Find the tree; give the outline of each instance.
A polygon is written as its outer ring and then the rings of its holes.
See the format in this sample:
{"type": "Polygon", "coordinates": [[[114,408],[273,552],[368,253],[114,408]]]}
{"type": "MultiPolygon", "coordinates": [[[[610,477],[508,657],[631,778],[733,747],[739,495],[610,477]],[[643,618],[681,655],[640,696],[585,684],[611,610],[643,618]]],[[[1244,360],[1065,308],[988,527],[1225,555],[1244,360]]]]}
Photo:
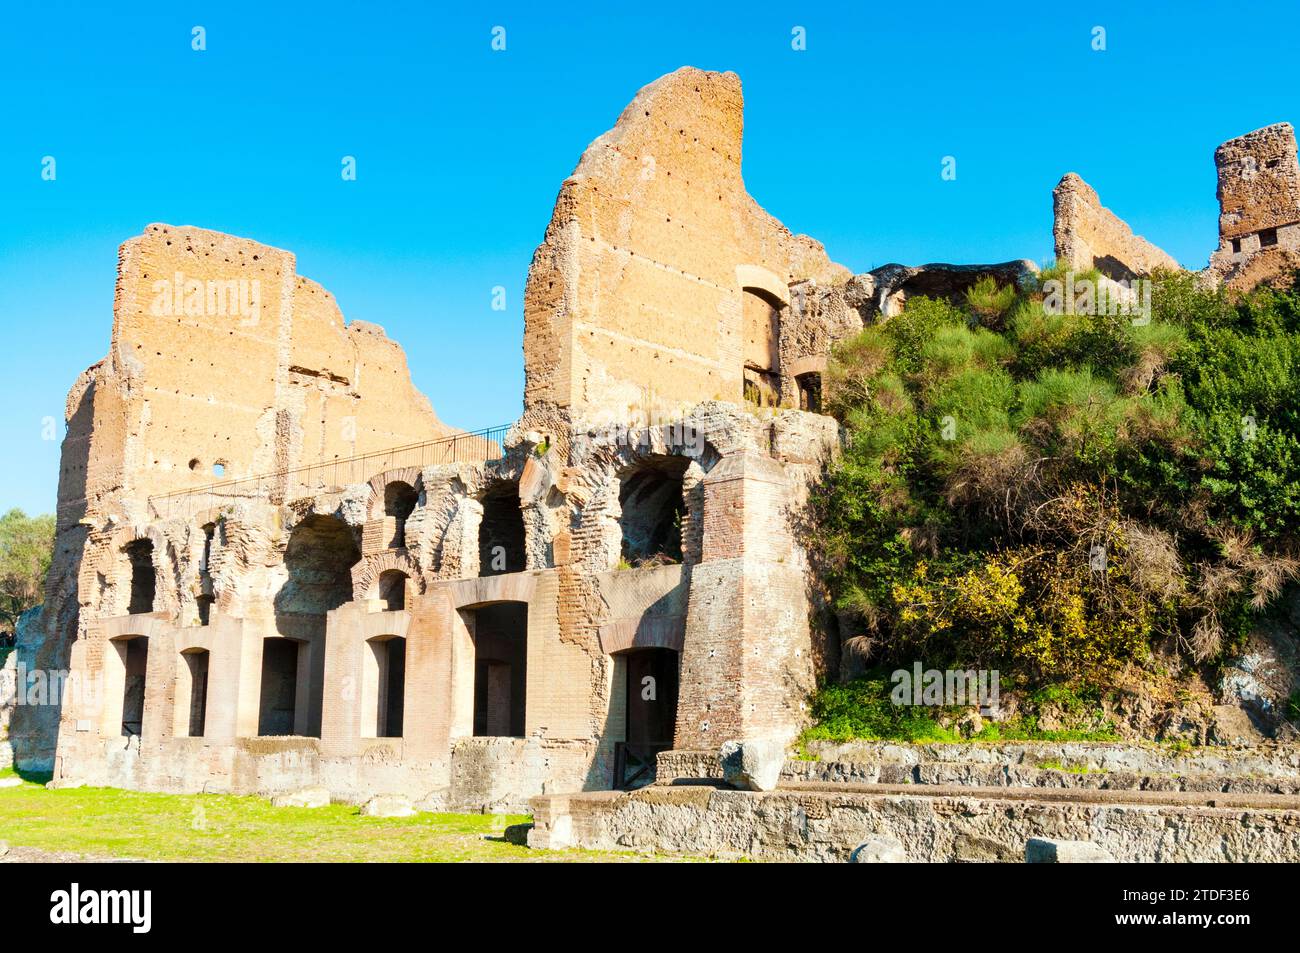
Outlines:
{"type": "Polygon", "coordinates": [[[20,614],[41,603],[44,580],[52,558],[55,529],[55,517],[50,514],[30,518],[20,509],[15,508],[0,516],[0,635],[13,635],[20,614]]]}

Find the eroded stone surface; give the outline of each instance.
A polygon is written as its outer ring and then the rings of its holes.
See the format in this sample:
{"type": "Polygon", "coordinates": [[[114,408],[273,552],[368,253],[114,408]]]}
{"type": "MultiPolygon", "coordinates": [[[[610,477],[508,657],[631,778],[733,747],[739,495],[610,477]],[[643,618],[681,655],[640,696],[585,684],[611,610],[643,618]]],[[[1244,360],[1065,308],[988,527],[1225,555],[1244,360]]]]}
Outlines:
{"type": "Polygon", "coordinates": [[[897,838],[890,836],[879,836],[869,838],[853,850],[849,858],[849,863],[904,863],[907,859],[905,850],[902,844],[897,838]]]}
{"type": "Polygon", "coordinates": [[[395,795],[381,795],[372,798],[365,803],[361,810],[361,815],[368,817],[397,818],[414,816],[416,812],[410,800],[404,797],[395,795]]]}
{"type": "Polygon", "coordinates": [[[1030,863],[1112,863],[1116,860],[1109,852],[1089,841],[1054,840],[1043,838],[1031,838],[1025,846],[1025,862],[1030,863]]]}
{"type": "Polygon", "coordinates": [[[937,796],[898,792],[781,790],[762,793],[694,786],[672,787],[657,785],[634,792],[533,799],[534,826],[529,845],[635,850],[786,861],[847,861],[856,847],[869,838],[887,836],[899,840],[911,862],[1020,861],[1030,838],[1092,842],[1121,862],[1294,862],[1300,858],[1300,810],[1107,801],[991,798],[943,793],[937,796]],[[550,831],[563,829],[565,837],[552,843],[550,831]]]}
{"type": "Polygon", "coordinates": [[[1220,208],[1218,249],[1212,255],[1208,275],[1235,290],[1247,290],[1263,283],[1288,283],[1300,266],[1300,167],[1294,130],[1289,123],[1276,123],[1223,143],[1215,152],[1220,208]]]}
{"type": "Polygon", "coordinates": [[[1079,271],[1095,269],[1113,280],[1129,280],[1138,276],[1146,276],[1158,270],[1179,271],[1180,267],[1176,260],[1147,240],[1134,234],[1127,224],[1102,204],[1095,190],[1075,173],[1067,173],[1053,191],[1054,209],[1053,234],[1057,261],[1079,271]]]}
{"type": "Polygon", "coordinates": [[[720,761],[724,780],[733,787],[757,791],[775,790],[785,763],[785,743],[777,739],[752,739],[750,740],[725,742],[721,748],[720,761]]]}
{"type": "Polygon", "coordinates": [[[318,808],[328,806],[331,802],[329,789],[320,787],[303,789],[289,794],[278,795],[272,798],[272,807],[318,808]]]}

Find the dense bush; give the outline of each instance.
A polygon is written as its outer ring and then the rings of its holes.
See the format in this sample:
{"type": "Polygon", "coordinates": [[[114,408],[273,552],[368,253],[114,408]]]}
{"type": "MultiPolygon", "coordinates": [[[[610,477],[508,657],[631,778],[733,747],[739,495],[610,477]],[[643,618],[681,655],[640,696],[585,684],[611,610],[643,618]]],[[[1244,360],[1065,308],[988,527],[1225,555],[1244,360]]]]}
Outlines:
{"type": "Polygon", "coordinates": [[[1120,669],[1145,666],[1155,653],[1204,668],[1219,661],[1300,568],[1295,558],[1300,502],[1300,293],[1260,290],[1240,299],[1196,288],[1191,275],[1157,276],[1150,316],[1056,314],[1043,307],[1043,293],[980,284],[962,306],[923,298],[836,348],[826,371],[826,406],[846,427],[846,450],[816,502],[822,558],[834,593],[843,637],[857,637],[877,664],[996,668],[1030,686],[1107,685],[1120,669]]]}

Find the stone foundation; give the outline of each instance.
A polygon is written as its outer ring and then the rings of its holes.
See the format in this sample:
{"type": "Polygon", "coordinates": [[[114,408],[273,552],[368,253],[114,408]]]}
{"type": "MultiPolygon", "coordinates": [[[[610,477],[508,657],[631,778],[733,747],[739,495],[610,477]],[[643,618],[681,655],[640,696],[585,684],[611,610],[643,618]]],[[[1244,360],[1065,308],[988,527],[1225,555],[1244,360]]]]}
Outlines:
{"type": "Polygon", "coordinates": [[[1021,862],[1030,838],[1090,841],[1122,862],[1300,862],[1300,797],[1275,806],[1210,806],[1207,802],[1173,801],[1174,794],[1140,801],[1136,794],[1089,801],[1028,797],[1019,792],[998,796],[985,789],[929,795],[863,788],[787,789],[761,793],[726,790],[705,784],[657,785],[631,793],[609,792],[533,799],[535,826],[528,836],[530,847],[649,851],[774,861],[846,862],[857,845],[872,837],[896,837],[910,862],[1021,862]]]}

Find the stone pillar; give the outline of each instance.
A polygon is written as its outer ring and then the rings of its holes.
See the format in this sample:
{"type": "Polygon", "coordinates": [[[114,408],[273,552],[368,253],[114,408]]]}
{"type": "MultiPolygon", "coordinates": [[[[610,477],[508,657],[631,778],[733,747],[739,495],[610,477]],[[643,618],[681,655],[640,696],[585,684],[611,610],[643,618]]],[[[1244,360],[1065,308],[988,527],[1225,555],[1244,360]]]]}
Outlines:
{"type": "Polygon", "coordinates": [[[717,750],[725,741],[764,738],[791,740],[803,726],[805,701],[814,684],[804,565],[793,539],[790,522],[792,486],[781,464],[768,457],[746,452],[724,457],[705,478],[703,561],[692,570],[675,741],[675,748],[717,750]]]}
{"type": "MultiPolygon", "coordinates": [[[[455,705],[453,678],[453,625],[459,618],[447,594],[434,583],[429,592],[414,599],[408,609],[410,620],[407,637],[403,726],[404,740],[404,756],[408,759],[444,759],[450,757],[455,705]]],[[[471,663],[470,704],[472,708],[472,667],[471,663]]]]}
{"type": "Polygon", "coordinates": [[[360,709],[362,697],[361,686],[363,638],[359,632],[361,621],[358,617],[365,609],[354,601],[328,613],[324,652],[324,670],[321,736],[321,754],[326,757],[352,757],[358,755],[361,723],[360,709]]]}
{"type": "Polygon", "coordinates": [[[243,621],[229,616],[215,608],[211,616],[212,646],[210,652],[204,733],[210,744],[230,744],[237,736],[243,637],[243,621]]]}

